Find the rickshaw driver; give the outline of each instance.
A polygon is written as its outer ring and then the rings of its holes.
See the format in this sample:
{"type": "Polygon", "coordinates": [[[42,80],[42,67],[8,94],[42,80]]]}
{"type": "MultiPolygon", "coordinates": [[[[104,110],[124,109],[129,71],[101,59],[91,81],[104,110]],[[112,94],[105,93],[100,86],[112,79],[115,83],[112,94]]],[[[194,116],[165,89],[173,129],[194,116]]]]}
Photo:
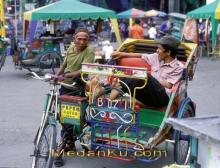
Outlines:
{"type": "MultiPolygon", "coordinates": [[[[88,46],[89,38],[89,33],[87,29],[85,28],[79,28],[75,31],[75,35],[73,38],[73,43],[72,43],[67,51],[65,59],[63,64],[57,73],[54,78],[56,80],[63,81],[64,83],[71,84],[76,81],[76,86],[80,86],[80,87],[84,86],[84,83],[82,82],[80,77],[81,63],[93,63],[94,61],[95,54],[93,49],[88,46]]],[[[61,146],[63,146],[62,143],[64,143],[62,137],[63,139],[64,132],[66,131],[68,135],[68,137],[74,137],[73,125],[64,124],[62,125],[60,146],[58,147],[57,151],[58,155],[62,150],[61,146]]],[[[70,139],[69,141],[68,139],[66,146],[64,146],[64,150],[74,150],[75,146],[74,139],[70,139]]],[[[55,166],[59,167],[64,165],[64,163],[61,154],[61,156],[56,157],[54,162],[55,166]]],[[[67,94],[72,92],[72,90],[63,86],[62,85],[59,91],[60,91],[60,95],[67,94]]]]}
{"type": "MultiPolygon", "coordinates": [[[[79,84],[83,84],[80,79],[80,75],[81,65],[83,63],[93,63],[94,61],[95,54],[94,49],[93,49],[88,46],[89,38],[89,33],[87,29],[85,28],[78,28],[75,33],[75,37],[73,37],[73,42],[68,49],[66,55],[65,59],[61,67],[58,71],[55,76],[58,80],[64,80],[64,83],[71,84],[75,81],[81,83],[79,84]]],[[[65,94],[70,92],[73,91],[63,86],[61,86],[60,91],[60,95],[65,94]]]]}
{"type": "MultiPolygon", "coordinates": [[[[180,45],[180,41],[171,36],[165,36],[159,40],[158,49],[157,47],[156,53],[150,54],[131,53],[121,52],[116,51],[112,53],[112,57],[116,59],[124,57],[140,57],[148,63],[151,67],[151,74],[148,74],[148,78],[147,85],[142,89],[138,89],[136,93],[136,100],[143,104],[151,107],[155,107],[159,108],[167,105],[169,101],[170,90],[175,83],[181,78],[184,66],[181,62],[177,60],[176,55],[177,50],[179,45],[180,45]]],[[[117,89],[112,89],[110,96],[111,99],[115,99],[119,94],[119,86],[124,92],[127,89],[120,85],[119,81],[115,78],[112,83],[112,87],[117,89]]],[[[129,87],[132,91],[135,87],[139,86],[143,86],[144,81],[136,79],[122,79],[129,87]]]]}

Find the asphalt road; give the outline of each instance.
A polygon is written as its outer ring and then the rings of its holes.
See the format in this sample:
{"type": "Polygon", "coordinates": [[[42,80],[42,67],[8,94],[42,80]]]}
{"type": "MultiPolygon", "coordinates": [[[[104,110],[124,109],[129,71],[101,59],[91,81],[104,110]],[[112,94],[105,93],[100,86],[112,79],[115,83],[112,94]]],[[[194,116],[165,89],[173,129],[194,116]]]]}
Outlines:
{"type": "MultiPolygon", "coordinates": [[[[31,157],[33,146],[33,140],[41,118],[45,94],[48,92],[49,88],[48,84],[26,76],[27,71],[23,70],[15,70],[12,64],[12,59],[8,57],[5,65],[0,73],[0,149],[0,168],[31,168],[31,157]]],[[[210,58],[204,57],[200,59],[196,73],[193,81],[189,83],[188,94],[197,104],[197,116],[212,115],[219,115],[220,113],[220,59],[213,61],[210,58]]],[[[168,157],[160,159],[156,162],[148,164],[139,162],[127,162],[102,158],[65,158],[66,164],[65,168],[108,168],[123,167],[130,168],[137,167],[142,168],[146,167],[151,168],[160,168],[167,164],[172,163],[173,159],[172,154],[168,153],[168,157]]]]}

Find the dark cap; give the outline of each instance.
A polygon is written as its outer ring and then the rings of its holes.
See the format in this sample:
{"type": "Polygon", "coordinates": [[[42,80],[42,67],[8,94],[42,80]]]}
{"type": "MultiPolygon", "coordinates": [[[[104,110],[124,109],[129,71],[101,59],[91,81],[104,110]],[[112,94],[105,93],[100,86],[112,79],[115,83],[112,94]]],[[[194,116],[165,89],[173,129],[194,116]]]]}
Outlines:
{"type": "Polygon", "coordinates": [[[180,44],[180,41],[175,38],[171,36],[166,36],[162,37],[159,41],[158,39],[159,44],[164,45],[165,45],[170,48],[175,49],[177,49],[180,44]]]}

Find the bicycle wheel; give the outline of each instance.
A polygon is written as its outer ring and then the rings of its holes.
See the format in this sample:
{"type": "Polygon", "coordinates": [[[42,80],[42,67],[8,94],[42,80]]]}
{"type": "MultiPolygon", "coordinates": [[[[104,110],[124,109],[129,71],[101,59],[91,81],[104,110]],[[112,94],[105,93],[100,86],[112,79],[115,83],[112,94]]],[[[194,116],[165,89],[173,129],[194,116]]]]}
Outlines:
{"type": "Polygon", "coordinates": [[[55,52],[48,52],[44,54],[41,58],[39,64],[39,71],[44,72],[46,72],[46,70],[51,72],[51,70],[54,75],[60,67],[60,66],[62,62],[62,57],[59,53],[55,52]]]}
{"type": "MultiPolygon", "coordinates": [[[[49,125],[48,123],[44,129],[39,140],[39,142],[36,142],[35,147],[34,155],[32,163],[32,168],[51,168],[52,166],[55,155],[56,136],[56,126],[54,125],[49,125]]],[[[38,132],[38,137],[39,135],[39,130],[38,132]]]]}
{"type": "Polygon", "coordinates": [[[0,55],[0,72],[1,70],[4,65],[6,58],[6,51],[2,51],[4,52],[0,55]]]}
{"type": "MultiPolygon", "coordinates": [[[[174,161],[178,164],[184,164],[184,165],[188,163],[190,159],[190,151],[191,153],[190,145],[191,137],[188,135],[183,133],[183,132],[175,130],[176,132],[174,148],[174,161]]],[[[192,108],[189,104],[187,104],[184,109],[184,112],[182,118],[192,117],[194,113],[193,109],[192,108]]]]}

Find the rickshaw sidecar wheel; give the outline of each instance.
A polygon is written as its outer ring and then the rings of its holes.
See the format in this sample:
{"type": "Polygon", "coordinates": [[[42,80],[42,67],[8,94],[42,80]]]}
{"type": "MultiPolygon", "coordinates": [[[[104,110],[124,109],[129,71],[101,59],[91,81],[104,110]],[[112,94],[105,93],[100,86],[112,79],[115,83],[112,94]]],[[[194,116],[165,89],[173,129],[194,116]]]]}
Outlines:
{"type": "Polygon", "coordinates": [[[32,161],[32,168],[48,168],[52,167],[53,162],[55,155],[56,136],[56,134],[55,125],[47,125],[43,131],[42,135],[40,138],[39,143],[36,143],[33,160],[32,161]]]}
{"type": "MultiPolygon", "coordinates": [[[[187,135],[180,131],[174,130],[174,141],[175,139],[174,148],[174,160],[177,164],[184,165],[189,163],[190,159],[190,152],[191,148],[190,144],[191,140],[191,136],[187,135]]],[[[186,104],[184,108],[183,107],[183,112],[181,117],[179,118],[184,118],[193,117],[195,113],[194,114],[194,109],[192,108],[190,104],[186,104]]]]}

